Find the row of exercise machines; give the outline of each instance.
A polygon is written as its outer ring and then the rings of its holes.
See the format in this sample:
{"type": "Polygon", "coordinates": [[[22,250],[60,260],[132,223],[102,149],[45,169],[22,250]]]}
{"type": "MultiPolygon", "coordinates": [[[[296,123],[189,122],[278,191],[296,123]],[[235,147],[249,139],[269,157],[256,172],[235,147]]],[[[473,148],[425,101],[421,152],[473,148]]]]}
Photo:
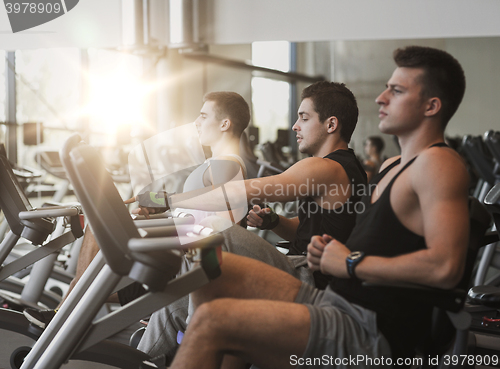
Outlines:
{"type": "MultiPolygon", "coordinates": [[[[10,367],[37,368],[58,368],[68,360],[97,362],[113,367],[126,368],[155,367],[147,355],[129,346],[104,340],[109,337],[202,285],[218,275],[219,267],[216,249],[222,242],[221,236],[204,236],[209,230],[191,225],[192,217],[161,220],[162,228],[155,227],[155,232],[139,232],[138,227],[158,225],[158,221],[134,223],[97,151],[81,142],[79,136],[73,136],[66,143],[61,154],[66,171],[86,217],[101,248],[100,252],[44,332],[35,331],[20,312],[12,309],[0,309],[0,329],[23,335],[32,339],[34,344],[32,348],[24,346],[13,351],[10,358],[10,367]],[[112,292],[132,282],[136,281],[148,286],[149,293],[93,323],[95,315],[112,292]],[[194,251],[189,254],[199,263],[192,271],[177,278],[172,278],[179,270],[183,247],[194,251]],[[156,236],[148,238],[152,233],[156,236]]],[[[0,205],[11,228],[1,245],[1,255],[7,255],[20,237],[40,246],[33,251],[3,266],[1,272],[8,274],[13,274],[35,260],[45,257],[75,238],[73,227],[63,233],[64,242],[45,241],[55,228],[55,217],[66,216],[78,218],[80,210],[73,207],[55,207],[32,209],[20,188],[5,156],[0,154],[1,169],[0,205]]]]}
{"type": "MultiPolygon", "coordinates": [[[[60,154],[63,165],[81,205],[61,206],[32,209],[13,173],[5,155],[0,152],[0,205],[11,229],[0,246],[0,280],[4,280],[35,261],[49,256],[81,235],[79,216],[83,212],[92,229],[101,250],[52,321],[43,332],[32,327],[20,312],[13,309],[0,309],[0,330],[29,337],[33,344],[12,349],[9,365],[13,368],[58,368],[68,361],[86,361],[122,368],[144,368],[165,367],[162,358],[151,358],[132,347],[111,341],[107,338],[217,277],[220,273],[217,249],[223,241],[220,235],[205,236],[210,230],[192,225],[192,218],[133,221],[99,155],[95,149],[83,143],[77,134],[67,140],[60,154]],[[99,319],[93,320],[109,295],[134,280],[148,287],[148,293],[99,319]],[[38,246],[31,252],[10,262],[4,263],[20,237],[38,246]],[[191,250],[190,255],[199,265],[187,274],[174,278],[179,270],[183,250],[187,248],[191,250]],[[57,218],[70,219],[62,224],[69,224],[47,241],[56,228],[57,218]]],[[[443,290],[414,286],[391,286],[369,285],[370,288],[391,288],[395,293],[409,295],[419,300],[424,299],[442,311],[439,330],[454,333],[455,339],[453,345],[449,337],[434,337],[421,353],[424,357],[443,353],[443,343],[452,348],[454,353],[470,353],[488,355],[500,355],[500,335],[494,330],[471,330],[471,314],[495,314],[500,304],[500,294],[493,285],[485,294],[476,287],[469,293],[474,304],[465,302],[472,275],[477,272],[476,261],[480,247],[498,241],[498,235],[491,227],[492,213],[498,230],[500,225],[500,185],[496,184],[486,191],[482,201],[470,198],[471,234],[467,267],[461,284],[454,290],[443,290]],[[486,203],[489,213],[481,203],[486,203]],[[480,305],[485,301],[488,306],[480,305]]],[[[49,262],[45,274],[51,274],[49,262]]],[[[24,303],[21,295],[20,306],[24,303]]]]}

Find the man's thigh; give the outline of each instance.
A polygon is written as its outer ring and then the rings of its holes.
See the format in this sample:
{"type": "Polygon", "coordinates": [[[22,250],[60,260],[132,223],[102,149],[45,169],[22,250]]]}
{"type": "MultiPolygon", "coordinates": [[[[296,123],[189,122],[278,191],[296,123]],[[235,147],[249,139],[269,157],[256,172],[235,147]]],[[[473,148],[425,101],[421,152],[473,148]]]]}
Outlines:
{"type": "Polygon", "coordinates": [[[320,291],[303,283],[295,302],[303,304],[308,308],[311,320],[310,334],[306,349],[302,357],[290,358],[298,367],[333,368],[343,368],[352,367],[367,368],[379,365],[369,365],[374,362],[383,363],[375,360],[384,358],[386,364],[391,355],[391,351],[387,341],[377,328],[376,316],[374,312],[349,302],[328,288],[320,291]]]}
{"type": "Polygon", "coordinates": [[[301,264],[297,262],[296,257],[306,259],[303,256],[289,257],[279,251],[271,244],[256,234],[245,229],[239,226],[233,226],[221,232],[225,240],[223,246],[223,250],[234,254],[258,260],[281,270],[304,282],[309,283],[314,285],[314,280],[311,273],[306,264],[301,264]]]}

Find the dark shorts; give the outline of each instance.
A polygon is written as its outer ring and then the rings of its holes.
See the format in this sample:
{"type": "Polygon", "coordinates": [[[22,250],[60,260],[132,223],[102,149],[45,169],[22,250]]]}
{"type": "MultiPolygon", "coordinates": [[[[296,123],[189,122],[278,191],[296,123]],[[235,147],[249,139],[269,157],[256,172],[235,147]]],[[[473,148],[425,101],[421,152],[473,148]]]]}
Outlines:
{"type": "Polygon", "coordinates": [[[303,304],[308,308],[311,318],[311,325],[308,343],[302,358],[291,358],[290,364],[302,368],[346,368],[350,367],[354,368],[387,367],[391,365],[383,365],[392,362],[390,348],[385,338],[377,328],[376,319],[376,314],[372,311],[351,303],[327,287],[326,290],[319,290],[303,282],[295,302],[303,304]]]}

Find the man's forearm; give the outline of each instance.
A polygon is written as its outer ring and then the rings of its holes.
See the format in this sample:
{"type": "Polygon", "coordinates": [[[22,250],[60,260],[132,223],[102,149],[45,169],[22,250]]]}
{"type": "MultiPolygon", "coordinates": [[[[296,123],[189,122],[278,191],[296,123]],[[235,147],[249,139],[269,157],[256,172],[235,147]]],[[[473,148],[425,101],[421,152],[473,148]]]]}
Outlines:
{"type": "Polygon", "coordinates": [[[280,219],[279,223],[276,227],[272,229],[273,232],[282,238],[289,241],[294,242],[296,233],[299,223],[298,217],[290,218],[285,217],[280,215],[280,219]]]}
{"type": "Polygon", "coordinates": [[[169,203],[172,208],[178,208],[194,209],[206,211],[224,211],[228,210],[228,204],[233,208],[256,204],[265,202],[286,201],[295,201],[299,196],[293,191],[284,191],[279,185],[263,184],[263,179],[252,179],[250,180],[229,182],[223,185],[214,187],[209,187],[184,193],[171,195],[169,203]]]}
{"type": "MultiPolygon", "coordinates": [[[[455,256],[447,260],[430,256],[429,250],[422,250],[412,253],[390,258],[371,256],[361,262],[356,270],[356,275],[361,279],[376,282],[402,282],[420,284],[445,289],[454,287],[460,278],[463,271],[464,260],[461,257],[455,256]]],[[[461,254],[463,250],[458,249],[455,254],[461,254]]]]}
{"type": "Polygon", "coordinates": [[[194,209],[208,211],[222,211],[227,210],[228,207],[222,206],[221,202],[225,203],[223,196],[220,200],[216,198],[209,193],[213,189],[210,187],[206,187],[201,189],[191,191],[184,193],[175,194],[170,196],[169,200],[169,204],[171,208],[179,208],[194,209]]]}
{"type": "Polygon", "coordinates": [[[211,187],[207,187],[200,189],[183,193],[171,195],[169,198],[169,204],[171,208],[179,208],[194,209],[214,212],[243,207],[246,207],[248,202],[243,181],[237,181],[239,182],[227,183],[221,186],[211,187]]]}

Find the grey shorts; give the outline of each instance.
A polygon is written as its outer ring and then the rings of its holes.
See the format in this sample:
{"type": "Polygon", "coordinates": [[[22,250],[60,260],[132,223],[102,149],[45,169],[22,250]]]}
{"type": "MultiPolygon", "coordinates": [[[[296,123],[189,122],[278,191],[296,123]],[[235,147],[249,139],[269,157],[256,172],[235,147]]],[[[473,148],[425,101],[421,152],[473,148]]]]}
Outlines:
{"type": "Polygon", "coordinates": [[[351,303],[339,295],[332,291],[330,287],[325,290],[319,290],[303,282],[295,302],[303,304],[308,308],[311,318],[311,325],[308,343],[302,358],[291,357],[290,363],[300,368],[361,368],[384,367],[391,366],[383,364],[391,363],[391,353],[389,345],[384,336],[379,332],[376,322],[376,314],[372,311],[351,303]]]}

